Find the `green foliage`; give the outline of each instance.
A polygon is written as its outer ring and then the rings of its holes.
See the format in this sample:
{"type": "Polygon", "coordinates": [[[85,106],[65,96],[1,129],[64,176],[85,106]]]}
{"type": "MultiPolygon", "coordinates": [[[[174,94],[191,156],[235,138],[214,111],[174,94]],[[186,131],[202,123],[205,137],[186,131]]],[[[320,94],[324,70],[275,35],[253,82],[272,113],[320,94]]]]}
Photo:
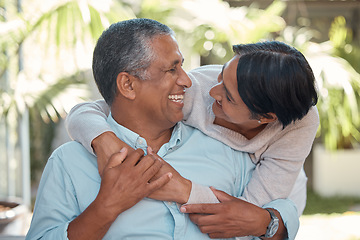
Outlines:
{"type": "Polygon", "coordinates": [[[317,194],[311,190],[308,190],[307,195],[307,202],[306,207],[303,214],[306,215],[310,215],[322,213],[324,214],[341,213],[345,213],[345,212],[349,211],[349,209],[355,205],[359,205],[360,203],[360,198],[352,197],[322,197],[317,194]]]}
{"type": "Polygon", "coordinates": [[[360,59],[359,52],[359,47],[352,43],[352,33],[346,26],[345,17],[339,16],[333,22],[329,31],[329,36],[333,51],[332,55],[337,57],[339,63],[345,71],[341,74],[337,74],[337,81],[327,81],[323,80],[320,91],[321,101],[319,105],[319,110],[323,116],[320,130],[320,134],[324,137],[324,142],[328,149],[345,148],[349,148],[353,147],[360,142],[360,76],[358,63],[360,59]],[[355,66],[358,71],[356,71],[355,66]]]}
{"type": "MultiPolygon", "coordinates": [[[[16,2],[0,2],[0,111],[1,123],[5,123],[10,133],[3,138],[12,139],[12,147],[7,147],[8,155],[14,155],[14,151],[18,152],[19,143],[22,136],[18,133],[19,123],[25,109],[29,109],[30,115],[31,161],[33,178],[37,176],[36,169],[41,171],[50,149],[55,123],[60,117],[64,117],[65,113],[70,107],[88,97],[89,93],[84,75],[80,73],[83,69],[77,65],[79,56],[78,51],[79,47],[85,50],[88,45],[91,53],[94,44],[101,33],[110,23],[129,18],[135,16],[130,8],[123,7],[120,2],[104,1],[99,2],[90,0],[78,1],[74,0],[60,1],[52,1],[53,6],[45,10],[34,7],[39,1],[34,0],[23,2],[23,11],[17,11],[16,2]],[[38,62],[38,70],[35,62],[38,62]]],[[[19,166],[21,156],[17,160],[19,166]]]]}
{"type": "Polygon", "coordinates": [[[346,26],[345,18],[339,17],[334,19],[329,32],[330,41],[320,43],[316,43],[312,40],[317,36],[318,32],[306,27],[299,28],[291,27],[286,27],[278,39],[286,42],[297,48],[305,55],[313,70],[317,83],[319,98],[317,106],[320,117],[320,126],[318,130],[318,134],[327,149],[331,150],[356,147],[360,139],[360,108],[360,77],[358,61],[360,60],[359,49],[356,45],[352,43],[351,32],[346,26]]]}
{"type": "MultiPolygon", "coordinates": [[[[25,8],[23,13],[14,14],[7,20],[0,22],[3,36],[0,40],[0,107],[0,114],[5,117],[11,108],[16,108],[20,115],[25,106],[30,107],[44,108],[40,112],[43,116],[54,117],[55,121],[58,113],[57,106],[62,110],[66,107],[60,104],[54,105],[52,102],[66,93],[66,89],[84,88],[83,82],[73,79],[65,81],[63,73],[58,73],[51,76],[51,80],[44,80],[41,72],[36,76],[31,76],[26,69],[18,69],[16,65],[20,58],[19,54],[20,48],[23,44],[42,46],[40,54],[44,56],[48,56],[52,48],[56,48],[57,54],[66,51],[74,51],[75,46],[82,44],[94,43],[105,28],[112,22],[128,18],[133,16],[132,11],[129,12],[117,4],[111,4],[107,3],[108,7],[103,4],[101,7],[95,5],[96,1],[72,1],[59,2],[54,6],[41,14],[29,14],[25,8]],[[47,88],[42,87],[38,89],[24,88],[26,84],[30,85],[38,84],[47,88]],[[117,11],[116,14],[111,11],[117,11]]],[[[80,69],[73,67],[73,74],[80,69]]],[[[85,91],[81,91],[82,96],[86,97],[85,91]]]]}
{"type": "Polygon", "coordinates": [[[279,31],[285,27],[285,21],[280,16],[286,7],[285,3],[281,1],[274,1],[268,8],[264,10],[253,7],[243,7],[231,8],[227,2],[220,0],[199,0],[195,1],[185,0],[180,1],[174,0],[147,0],[139,1],[133,1],[128,3],[134,11],[137,17],[151,18],[159,21],[169,26],[176,32],[176,36],[183,52],[189,52],[189,55],[196,54],[203,56],[214,55],[219,61],[216,63],[224,63],[233,55],[231,46],[235,44],[259,41],[261,39],[268,37],[270,33],[279,31]]]}

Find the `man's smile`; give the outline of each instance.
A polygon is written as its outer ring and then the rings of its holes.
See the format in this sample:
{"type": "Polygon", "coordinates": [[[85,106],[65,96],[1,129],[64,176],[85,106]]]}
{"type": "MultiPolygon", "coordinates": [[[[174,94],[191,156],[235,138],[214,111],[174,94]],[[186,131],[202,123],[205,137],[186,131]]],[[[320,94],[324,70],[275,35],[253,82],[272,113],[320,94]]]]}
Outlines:
{"type": "Polygon", "coordinates": [[[168,99],[174,102],[182,102],[184,98],[184,95],[182,94],[180,95],[170,95],[169,94],[168,99]]]}

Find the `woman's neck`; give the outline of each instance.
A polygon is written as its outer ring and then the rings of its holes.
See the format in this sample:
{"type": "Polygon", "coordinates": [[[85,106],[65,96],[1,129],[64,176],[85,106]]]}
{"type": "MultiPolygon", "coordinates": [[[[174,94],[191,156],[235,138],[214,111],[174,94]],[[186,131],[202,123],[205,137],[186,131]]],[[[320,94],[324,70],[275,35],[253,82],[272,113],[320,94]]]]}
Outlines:
{"type": "Polygon", "coordinates": [[[259,125],[254,122],[255,123],[249,123],[248,125],[244,125],[236,124],[226,121],[226,120],[215,117],[214,124],[224,127],[241,134],[249,140],[253,138],[258,134],[265,128],[267,124],[263,124],[259,125]]]}

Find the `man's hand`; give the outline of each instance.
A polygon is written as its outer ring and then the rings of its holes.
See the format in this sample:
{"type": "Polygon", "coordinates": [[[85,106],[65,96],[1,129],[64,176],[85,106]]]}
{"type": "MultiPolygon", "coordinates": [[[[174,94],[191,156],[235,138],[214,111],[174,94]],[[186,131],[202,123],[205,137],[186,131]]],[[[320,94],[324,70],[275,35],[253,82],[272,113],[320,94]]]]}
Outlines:
{"type": "MultiPolygon", "coordinates": [[[[209,238],[228,238],[252,235],[253,236],[260,236],[264,234],[270,221],[270,215],[266,210],[247,202],[229,195],[227,193],[211,188],[218,199],[221,203],[213,204],[191,204],[182,206],[180,210],[185,213],[189,213],[190,219],[200,228],[201,232],[209,234],[209,238]]],[[[272,239],[284,239],[283,235],[286,230],[280,217],[279,219],[282,225],[282,230],[280,226],[278,232],[272,239]]]]}
{"type": "Polygon", "coordinates": [[[178,203],[183,204],[187,202],[190,195],[191,189],[191,181],[187,179],[182,177],[172,166],[162,159],[148,147],[148,154],[162,162],[162,166],[158,173],[149,181],[151,182],[156,181],[163,175],[167,173],[172,173],[172,179],[166,184],[148,196],[150,198],[163,201],[173,201],[178,203]]]}
{"type": "Polygon", "coordinates": [[[98,168],[101,178],[104,169],[110,158],[113,154],[118,153],[119,153],[122,148],[125,147],[127,148],[129,154],[135,150],[129,146],[121,140],[112,132],[104,132],[93,140],[91,144],[97,157],[98,168]]]}
{"type": "Polygon", "coordinates": [[[162,165],[161,161],[158,160],[152,156],[147,156],[143,157],[144,152],[140,149],[136,150],[127,156],[127,149],[123,148],[120,153],[114,154],[107,163],[103,171],[103,176],[100,187],[100,190],[95,200],[76,218],[68,225],[68,239],[100,239],[104,236],[111,225],[118,215],[133,206],[145,197],[146,197],[169,182],[172,176],[171,173],[164,174],[154,181],[149,184],[149,180],[157,174],[162,165]]]}
{"type": "Polygon", "coordinates": [[[140,149],[136,150],[129,154],[125,160],[123,160],[127,150],[123,148],[124,152],[113,155],[110,159],[103,172],[103,176],[98,197],[104,208],[110,210],[109,214],[113,214],[117,215],[131,207],[141,200],[149,195],[169,182],[172,177],[171,173],[166,173],[159,175],[158,173],[161,168],[163,163],[151,155],[143,156],[144,152],[140,149]],[[155,181],[149,182],[155,175],[159,176],[155,181]]]}

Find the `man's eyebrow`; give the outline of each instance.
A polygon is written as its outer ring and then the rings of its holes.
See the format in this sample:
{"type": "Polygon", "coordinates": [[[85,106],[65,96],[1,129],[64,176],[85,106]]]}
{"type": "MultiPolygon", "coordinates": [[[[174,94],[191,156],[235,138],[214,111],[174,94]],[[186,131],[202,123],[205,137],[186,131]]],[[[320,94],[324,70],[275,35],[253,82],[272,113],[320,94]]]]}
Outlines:
{"type": "Polygon", "coordinates": [[[183,64],[184,60],[184,58],[182,58],[181,63],[178,59],[174,61],[172,65],[176,65],[180,63],[183,64]]]}
{"type": "Polygon", "coordinates": [[[181,61],[178,59],[174,60],[171,64],[171,66],[174,66],[180,63],[183,64],[184,60],[184,58],[182,58],[181,61]]]}

